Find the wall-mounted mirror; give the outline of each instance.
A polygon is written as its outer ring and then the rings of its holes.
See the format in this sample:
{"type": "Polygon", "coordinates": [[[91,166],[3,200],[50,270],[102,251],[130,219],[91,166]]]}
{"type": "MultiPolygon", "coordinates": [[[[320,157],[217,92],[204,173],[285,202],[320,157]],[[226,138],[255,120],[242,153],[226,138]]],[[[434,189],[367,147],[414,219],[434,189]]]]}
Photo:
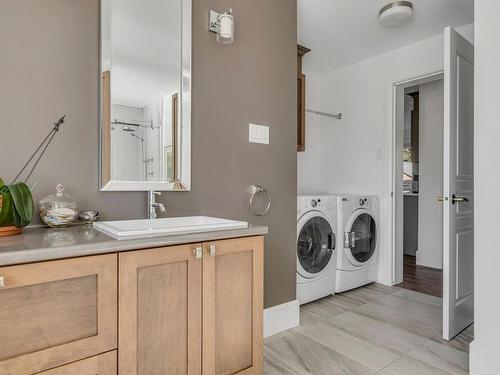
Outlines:
{"type": "Polygon", "coordinates": [[[101,190],[108,191],[174,191],[190,190],[191,151],[191,0],[101,0],[101,59],[100,184],[101,190]]]}

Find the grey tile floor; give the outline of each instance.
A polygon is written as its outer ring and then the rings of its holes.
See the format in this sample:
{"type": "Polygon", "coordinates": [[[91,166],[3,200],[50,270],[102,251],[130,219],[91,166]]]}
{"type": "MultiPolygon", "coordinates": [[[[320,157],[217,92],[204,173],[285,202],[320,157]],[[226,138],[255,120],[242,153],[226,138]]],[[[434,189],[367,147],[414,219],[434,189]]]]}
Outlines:
{"type": "Polygon", "coordinates": [[[389,287],[378,284],[373,284],[366,286],[301,306],[301,325],[296,328],[265,339],[264,370],[265,375],[288,374],[295,375],[378,374],[387,375],[468,374],[468,347],[473,338],[473,326],[468,328],[450,342],[441,339],[442,310],[440,298],[427,295],[396,287],[389,287]]]}

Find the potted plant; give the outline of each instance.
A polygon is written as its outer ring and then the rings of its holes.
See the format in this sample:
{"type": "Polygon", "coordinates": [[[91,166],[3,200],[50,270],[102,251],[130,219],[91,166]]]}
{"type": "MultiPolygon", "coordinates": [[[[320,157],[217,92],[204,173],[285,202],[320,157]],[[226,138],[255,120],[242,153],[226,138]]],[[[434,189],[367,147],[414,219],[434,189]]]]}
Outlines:
{"type": "Polygon", "coordinates": [[[31,223],[33,217],[34,209],[33,197],[30,190],[26,184],[22,182],[18,182],[10,185],[5,185],[2,179],[0,177],[0,236],[16,234],[20,233],[24,227],[31,223]]]}
{"type": "Polygon", "coordinates": [[[34,210],[34,206],[32,194],[30,189],[26,184],[33,173],[55,135],[59,130],[60,126],[65,123],[65,116],[63,116],[57,122],[53,124],[53,128],[31,156],[10,185],[5,185],[3,180],[0,177],[0,236],[12,235],[21,233],[22,228],[30,224],[33,218],[34,210]],[[34,163],[24,182],[17,182],[21,175],[32,162],[34,163]]]}

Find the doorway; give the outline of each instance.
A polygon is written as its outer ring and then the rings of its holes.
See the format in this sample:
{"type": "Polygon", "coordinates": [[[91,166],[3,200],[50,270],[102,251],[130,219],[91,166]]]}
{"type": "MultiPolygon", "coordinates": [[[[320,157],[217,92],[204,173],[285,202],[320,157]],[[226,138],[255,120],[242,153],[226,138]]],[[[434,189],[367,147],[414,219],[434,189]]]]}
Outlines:
{"type": "Polygon", "coordinates": [[[400,157],[402,166],[402,191],[397,191],[397,195],[402,193],[403,209],[402,221],[403,271],[403,281],[396,286],[441,298],[443,285],[442,270],[443,265],[442,232],[442,206],[435,198],[443,195],[443,128],[444,106],[443,77],[437,74],[434,80],[418,83],[404,88],[403,112],[404,111],[403,121],[395,124],[403,130],[397,134],[403,137],[400,157]]]}
{"type": "MultiPolygon", "coordinates": [[[[430,157],[430,164],[442,164],[442,186],[429,197],[431,204],[435,207],[439,202],[442,228],[441,236],[433,239],[431,245],[442,249],[442,256],[434,250],[431,254],[436,262],[442,264],[443,272],[442,310],[443,314],[443,339],[450,340],[474,321],[474,167],[473,145],[474,139],[474,46],[451,27],[446,27],[444,35],[444,68],[443,73],[435,73],[428,76],[393,84],[393,91],[394,118],[393,123],[393,165],[392,174],[393,186],[392,197],[393,267],[394,285],[403,281],[403,271],[404,257],[403,250],[404,220],[403,179],[401,175],[403,171],[404,127],[404,100],[407,88],[413,86],[435,81],[437,76],[444,73],[444,107],[441,160],[430,157]]],[[[439,227],[439,214],[427,213],[422,222],[426,225],[433,223],[433,231],[439,227]]],[[[419,206],[422,193],[421,181],[417,178],[419,189],[419,206]]],[[[432,150],[424,152],[424,156],[432,156],[432,150]]],[[[418,249],[422,249],[423,245],[419,242],[418,249]]]]}

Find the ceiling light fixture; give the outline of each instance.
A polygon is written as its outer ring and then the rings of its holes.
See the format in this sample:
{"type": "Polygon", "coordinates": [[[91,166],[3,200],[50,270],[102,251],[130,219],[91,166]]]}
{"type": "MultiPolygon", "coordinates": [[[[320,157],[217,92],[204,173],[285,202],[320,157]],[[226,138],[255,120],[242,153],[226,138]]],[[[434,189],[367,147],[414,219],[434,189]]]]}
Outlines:
{"type": "Polygon", "coordinates": [[[379,12],[379,21],[382,26],[389,27],[401,27],[409,23],[413,15],[413,4],[409,1],[395,1],[388,4],[381,8],[379,12]]]}

